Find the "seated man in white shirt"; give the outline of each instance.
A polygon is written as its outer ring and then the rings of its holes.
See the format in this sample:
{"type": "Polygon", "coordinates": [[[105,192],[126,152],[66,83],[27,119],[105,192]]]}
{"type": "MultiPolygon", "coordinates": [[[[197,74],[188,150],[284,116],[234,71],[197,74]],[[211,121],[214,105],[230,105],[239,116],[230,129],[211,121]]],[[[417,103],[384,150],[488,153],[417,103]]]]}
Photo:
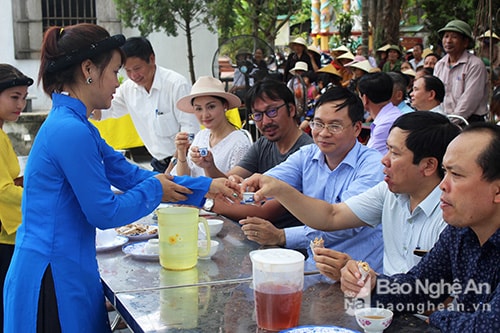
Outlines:
{"type": "MultiPolygon", "coordinates": [[[[385,181],[363,193],[352,197],[341,203],[333,204],[304,195],[287,184],[272,177],[261,175],[254,175],[242,183],[242,188],[250,187],[256,189],[255,199],[260,200],[266,197],[272,197],[279,202],[307,226],[322,230],[338,230],[369,225],[374,227],[382,223],[384,242],[384,273],[391,274],[405,272],[419,262],[420,258],[413,254],[415,249],[431,250],[445,226],[439,206],[440,200],[440,190],[438,186],[444,175],[441,164],[445,150],[450,141],[459,134],[460,129],[449,121],[446,116],[432,112],[413,112],[403,115],[394,122],[387,140],[388,153],[381,159],[384,166],[385,181]]],[[[329,267],[328,260],[316,254],[315,258],[319,271],[327,273],[329,267]]]]}
{"type": "Polygon", "coordinates": [[[415,80],[413,86],[413,91],[410,93],[412,106],[418,111],[432,111],[440,113],[445,114],[441,103],[443,102],[445,93],[445,89],[444,85],[440,79],[434,76],[429,75],[425,75],[415,80]]]}
{"type": "Polygon", "coordinates": [[[129,113],[136,129],[145,146],[152,157],[151,165],[155,171],[164,172],[176,150],[174,141],[177,133],[181,131],[191,133],[196,133],[200,130],[200,126],[194,114],[182,112],[176,107],[177,100],[189,94],[192,86],[185,77],[174,71],[156,65],[154,52],[149,41],[143,37],[128,38],[122,49],[127,57],[125,61],[124,68],[129,79],[122,83],[116,91],[110,108],[106,110],[94,110],[94,119],[118,118],[129,113]]]}

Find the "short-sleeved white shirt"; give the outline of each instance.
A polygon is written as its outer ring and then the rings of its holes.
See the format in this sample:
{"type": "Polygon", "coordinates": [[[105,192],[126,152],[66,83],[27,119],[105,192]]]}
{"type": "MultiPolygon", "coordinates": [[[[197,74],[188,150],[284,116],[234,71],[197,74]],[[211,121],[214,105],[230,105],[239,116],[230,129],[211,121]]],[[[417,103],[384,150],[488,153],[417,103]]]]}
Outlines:
{"type": "Polygon", "coordinates": [[[138,85],[130,79],[125,81],[117,90],[114,96],[111,108],[107,110],[102,110],[102,119],[120,117],[129,113],[137,131],[148,151],[154,158],[161,160],[173,155],[176,149],[175,144],[175,135],[181,131],[192,133],[196,133],[200,130],[200,126],[194,114],[183,112],[176,108],[177,100],[189,94],[191,86],[185,77],[174,71],[157,66],[152,86],[148,93],[144,87],[138,85]]]}
{"type": "Polygon", "coordinates": [[[389,275],[406,272],[419,262],[421,258],[413,254],[414,249],[430,250],[435,244],[446,225],[442,217],[442,212],[439,206],[441,191],[438,186],[411,212],[409,195],[392,193],[384,181],[363,193],[348,199],[345,202],[355,215],[367,224],[374,226],[382,223],[384,246],[384,273],[389,275]]]}

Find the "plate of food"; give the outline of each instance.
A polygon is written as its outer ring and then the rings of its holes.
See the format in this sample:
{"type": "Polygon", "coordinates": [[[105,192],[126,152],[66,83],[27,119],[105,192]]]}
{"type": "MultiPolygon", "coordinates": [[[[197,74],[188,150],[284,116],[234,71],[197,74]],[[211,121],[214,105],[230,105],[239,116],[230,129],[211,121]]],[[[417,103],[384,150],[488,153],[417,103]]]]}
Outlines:
{"type": "Polygon", "coordinates": [[[101,252],[110,251],[121,247],[129,241],[128,237],[117,235],[110,241],[100,242],[98,239],[96,242],[96,252],[101,252]]]}
{"type": "Polygon", "coordinates": [[[153,239],[143,242],[131,243],[126,245],[122,247],[122,251],[127,255],[129,255],[136,259],[142,260],[159,261],[158,244],[156,243],[152,243],[153,239]]]}
{"type": "Polygon", "coordinates": [[[359,333],[359,331],[349,329],[341,327],[335,326],[300,326],[298,327],[292,328],[290,329],[282,330],[281,333],[335,333],[359,333]]]}
{"type": "Polygon", "coordinates": [[[135,222],[115,229],[118,234],[124,236],[128,237],[132,241],[136,241],[147,240],[153,238],[158,237],[158,226],[153,224],[147,224],[135,222]]]}

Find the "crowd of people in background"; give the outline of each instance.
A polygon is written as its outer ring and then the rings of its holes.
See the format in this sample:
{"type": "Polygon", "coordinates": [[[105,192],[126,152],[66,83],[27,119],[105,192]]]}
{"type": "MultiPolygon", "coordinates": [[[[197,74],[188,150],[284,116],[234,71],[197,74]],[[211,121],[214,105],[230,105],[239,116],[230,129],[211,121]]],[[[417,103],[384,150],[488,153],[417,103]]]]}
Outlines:
{"type": "MultiPolygon", "coordinates": [[[[495,286],[491,294],[456,296],[456,302],[468,306],[464,311],[437,311],[429,318],[432,325],[450,331],[497,328],[500,311],[496,289],[499,284],[500,158],[500,131],[494,123],[500,115],[500,38],[490,29],[474,39],[470,25],[460,20],[451,20],[440,31],[443,55],[417,43],[406,52],[400,45],[388,44],[364,54],[362,45],[352,50],[342,44],[325,53],[299,36],[290,42],[291,51],[279,72],[270,74],[263,48],[234,50],[237,58],[232,87],[227,93],[219,78],[201,76],[192,86],[182,75],[157,65],[153,48],[145,37],[110,36],[104,28],[89,23],[47,29],[42,46],[39,79],[53,103],[48,119],[43,124],[32,147],[24,177],[19,177],[19,165],[9,140],[2,129],[3,122],[17,120],[33,80],[9,65],[0,64],[0,212],[0,280],[3,287],[4,327],[7,332],[62,331],[110,332],[95,254],[95,228],[107,229],[127,224],[153,211],[162,201],[193,205],[237,220],[246,238],[262,245],[286,247],[302,251],[329,281],[341,281],[344,292],[358,294],[369,282],[373,283],[363,291],[370,293],[376,281],[411,282],[427,277],[463,284],[471,277],[495,286]],[[152,159],[151,170],[140,169],[107,144],[89,120],[114,117],[129,113],[152,159]],[[227,110],[243,106],[261,134],[257,140],[227,119],[227,110]],[[255,198],[261,205],[239,205],[240,190],[248,187],[256,190],[255,198]],[[356,260],[367,260],[372,268],[366,280],[356,272],[356,260]],[[316,238],[325,239],[325,249],[309,249],[309,243],[316,238]],[[471,266],[477,264],[481,271],[469,276],[461,258],[471,266]],[[123,66],[129,79],[120,85],[116,74],[123,66]],[[474,306],[487,302],[494,308],[488,315],[474,306]],[[430,254],[422,259],[414,256],[413,249],[423,249],[430,254]],[[370,132],[366,143],[360,139],[363,129],[370,132]]],[[[414,295],[376,295],[376,299],[385,304],[402,300],[408,303],[421,301],[414,295]]]]}

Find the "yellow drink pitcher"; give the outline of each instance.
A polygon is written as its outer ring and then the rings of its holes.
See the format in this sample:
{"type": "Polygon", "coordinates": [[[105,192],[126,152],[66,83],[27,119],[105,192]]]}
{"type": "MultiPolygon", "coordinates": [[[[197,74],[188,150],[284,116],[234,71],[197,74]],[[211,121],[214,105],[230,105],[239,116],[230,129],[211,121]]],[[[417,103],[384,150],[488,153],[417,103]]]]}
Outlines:
{"type": "Polygon", "coordinates": [[[159,230],[159,251],[160,263],[164,268],[172,270],[184,270],[192,268],[196,265],[199,251],[201,256],[207,256],[210,250],[210,235],[206,232],[207,246],[203,251],[198,249],[198,223],[202,222],[208,231],[208,227],[206,219],[199,217],[199,211],[197,208],[185,207],[164,207],[157,210],[159,230]]]}

